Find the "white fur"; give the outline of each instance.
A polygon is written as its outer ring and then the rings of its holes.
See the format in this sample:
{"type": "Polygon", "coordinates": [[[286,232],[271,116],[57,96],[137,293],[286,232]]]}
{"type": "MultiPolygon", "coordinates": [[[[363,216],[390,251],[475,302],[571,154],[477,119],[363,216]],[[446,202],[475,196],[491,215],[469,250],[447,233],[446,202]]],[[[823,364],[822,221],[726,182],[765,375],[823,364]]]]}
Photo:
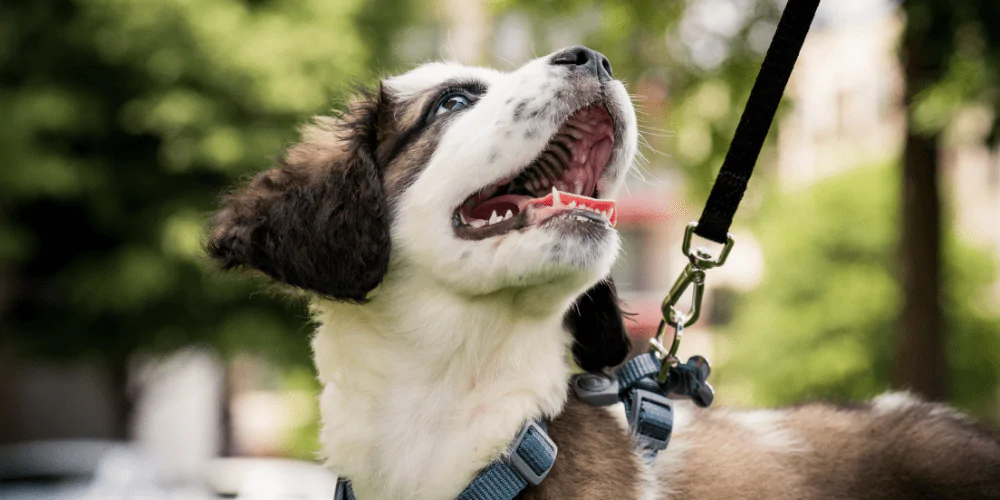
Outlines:
{"type": "Polygon", "coordinates": [[[897,392],[890,392],[882,394],[872,400],[873,409],[878,413],[884,414],[905,411],[905,410],[921,404],[921,401],[908,391],[901,391],[897,392]]]}
{"type": "Polygon", "coordinates": [[[757,410],[745,412],[734,412],[728,415],[733,421],[750,431],[754,437],[756,444],[762,452],[795,453],[803,452],[808,450],[807,444],[786,427],[785,422],[787,416],[785,412],[778,410],[757,410]]]}
{"type": "MultiPolygon", "coordinates": [[[[413,97],[446,81],[476,78],[489,86],[486,95],[472,108],[453,118],[424,171],[398,201],[391,233],[393,247],[389,272],[364,306],[319,300],[312,305],[318,328],[312,344],[323,391],[320,404],[324,427],[320,438],[329,468],[351,479],[359,499],[452,499],[458,494],[481,468],[503,453],[526,419],[557,415],[565,402],[570,369],[571,336],[562,326],[563,315],[578,295],[609,273],[619,247],[615,234],[598,241],[574,241],[552,230],[534,227],[479,241],[457,239],[450,222],[455,208],[475,191],[520,171],[540,152],[571,111],[596,89],[569,85],[564,68],[550,65],[543,57],[510,74],[443,63],[430,64],[384,83],[397,96],[413,97]],[[515,106],[525,100],[536,106],[548,103],[534,120],[511,120],[515,106]],[[554,98],[555,89],[565,90],[565,100],[554,98]]],[[[598,187],[602,197],[610,197],[620,186],[635,154],[637,132],[634,113],[623,85],[614,81],[606,89],[617,110],[622,138],[598,187]]]]}

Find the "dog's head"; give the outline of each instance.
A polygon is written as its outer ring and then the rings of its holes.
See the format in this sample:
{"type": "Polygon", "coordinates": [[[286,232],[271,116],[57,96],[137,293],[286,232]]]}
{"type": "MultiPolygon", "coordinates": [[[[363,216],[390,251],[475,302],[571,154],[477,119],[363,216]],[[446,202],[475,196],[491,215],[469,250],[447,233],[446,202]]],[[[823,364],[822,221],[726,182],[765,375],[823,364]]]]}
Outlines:
{"type": "MultiPolygon", "coordinates": [[[[228,198],[215,217],[207,250],[227,268],[243,266],[257,269],[277,280],[337,300],[365,302],[394,275],[419,276],[470,298],[513,291],[545,302],[546,296],[575,295],[608,275],[618,250],[614,197],[636,153],[637,127],[633,108],[623,84],[615,79],[605,56],[583,47],[573,47],[533,61],[510,73],[443,63],[429,64],[382,82],[378,91],[360,97],[338,118],[319,118],[304,129],[303,140],[285,153],[280,167],[262,173],[228,198]]],[[[585,369],[595,369],[620,362],[628,348],[611,284],[602,281],[570,312],[567,321],[578,337],[577,359],[585,369]]]]}

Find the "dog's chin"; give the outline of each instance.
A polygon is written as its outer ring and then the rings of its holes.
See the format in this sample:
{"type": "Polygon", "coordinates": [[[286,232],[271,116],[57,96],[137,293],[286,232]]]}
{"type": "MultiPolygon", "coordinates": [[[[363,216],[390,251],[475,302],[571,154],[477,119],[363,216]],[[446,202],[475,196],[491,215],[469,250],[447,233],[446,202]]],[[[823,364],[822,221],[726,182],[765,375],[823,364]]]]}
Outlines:
{"type": "MultiPolygon", "coordinates": [[[[453,240],[454,250],[417,252],[428,257],[412,263],[434,278],[437,283],[452,292],[467,297],[515,297],[519,303],[530,305],[538,314],[553,313],[574,297],[608,275],[619,250],[618,233],[607,221],[581,215],[571,211],[550,218],[537,226],[482,240],[453,240]]],[[[410,267],[409,271],[421,274],[416,268],[410,267]]]]}

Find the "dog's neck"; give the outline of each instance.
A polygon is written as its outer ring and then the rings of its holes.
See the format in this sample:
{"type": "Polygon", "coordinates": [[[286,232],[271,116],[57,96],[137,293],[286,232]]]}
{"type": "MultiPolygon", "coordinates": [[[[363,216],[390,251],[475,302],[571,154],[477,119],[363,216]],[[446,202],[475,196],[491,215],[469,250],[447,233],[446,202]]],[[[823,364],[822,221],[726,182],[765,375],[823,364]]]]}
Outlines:
{"type": "Polygon", "coordinates": [[[561,321],[571,303],[578,287],[555,282],[549,290],[538,289],[500,292],[486,297],[463,297],[432,281],[409,276],[399,279],[389,277],[366,305],[316,301],[313,306],[318,327],[313,346],[323,392],[320,403],[324,426],[320,440],[330,468],[352,480],[359,498],[452,498],[465,487],[478,470],[504,452],[525,421],[536,417],[556,415],[564,405],[571,364],[569,352],[572,339],[561,321]]]}

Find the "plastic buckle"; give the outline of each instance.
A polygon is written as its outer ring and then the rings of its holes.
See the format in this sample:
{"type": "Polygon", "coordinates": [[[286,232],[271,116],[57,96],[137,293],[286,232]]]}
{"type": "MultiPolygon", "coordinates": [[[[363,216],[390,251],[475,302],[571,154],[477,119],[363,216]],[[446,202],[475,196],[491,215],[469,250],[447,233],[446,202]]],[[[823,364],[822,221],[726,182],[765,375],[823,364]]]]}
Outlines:
{"type": "Polygon", "coordinates": [[[572,379],[572,385],[575,393],[580,400],[592,406],[610,406],[619,403],[619,381],[615,378],[608,377],[602,374],[588,373],[575,375],[572,379]]]}
{"type": "Polygon", "coordinates": [[[547,433],[538,423],[532,421],[527,423],[511,446],[510,461],[512,468],[533,485],[539,485],[551,470],[558,452],[558,447],[550,438],[547,433]],[[524,444],[546,447],[549,458],[548,466],[541,473],[536,473],[521,455],[521,449],[524,444]],[[533,443],[524,441],[530,434],[539,441],[533,443]]]}
{"type": "Polygon", "coordinates": [[[667,448],[672,430],[673,418],[672,402],[666,397],[644,389],[633,389],[631,399],[629,426],[633,438],[637,443],[650,450],[659,451],[667,448]],[[655,437],[646,431],[651,424],[657,427],[665,428],[666,438],[655,437]],[[661,418],[652,412],[660,413],[659,408],[667,414],[661,418]],[[647,413],[643,413],[643,409],[647,409],[647,413]]]}

